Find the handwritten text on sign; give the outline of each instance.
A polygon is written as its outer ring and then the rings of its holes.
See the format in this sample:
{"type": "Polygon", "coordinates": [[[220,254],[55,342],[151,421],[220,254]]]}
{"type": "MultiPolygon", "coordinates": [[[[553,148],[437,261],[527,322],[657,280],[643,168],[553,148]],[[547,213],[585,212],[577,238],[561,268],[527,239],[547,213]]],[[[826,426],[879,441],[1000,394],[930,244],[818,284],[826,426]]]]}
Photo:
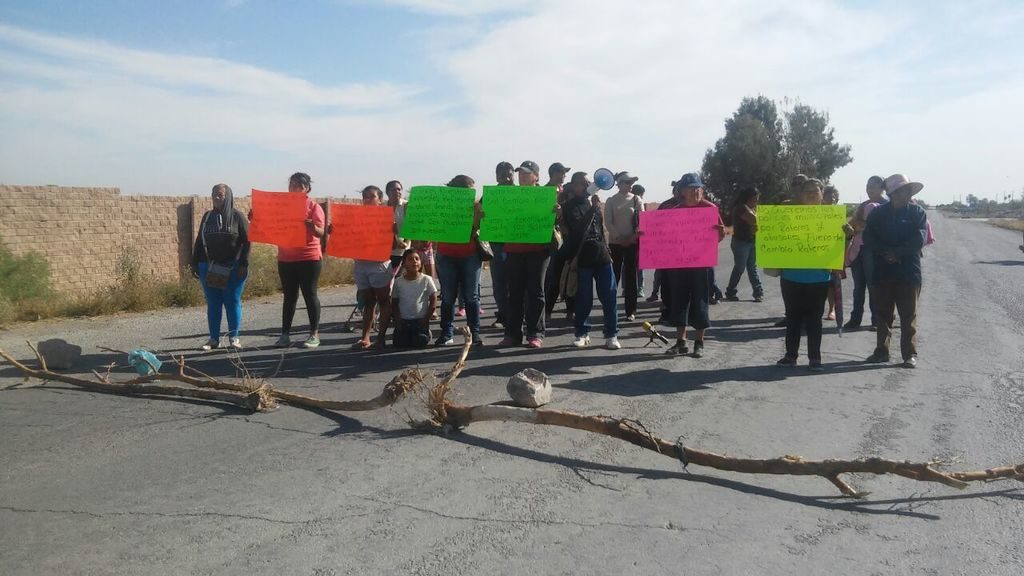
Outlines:
{"type": "Polygon", "coordinates": [[[819,205],[760,205],[758,209],[758,229],[756,235],[756,257],[758,265],[767,268],[812,269],[842,269],[844,260],[845,236],[842,228],[846,221],[846,210],[845,206],[819,205]]]}
{"type": "Polygon", "coordinates": [[[484,186],[482,205],[484,216],[480,224],[480,238],[487,241],[543,244],[551,241],[555,215],[553,211],[556,201],[557,187],[517,186],[484,186]]]}
{"type": "Polygon", "coordinates": [[[642,233],[639,249],[639,264],[641,269],[663,269],[712,267],[717,265],[719,233],[716,227],[720,220],[717,208],[711,207],[679,208],[644,212],[640,214],[640,229],[642,233]]]}
{"type": "Polygon", "coordinates": [[[332,231],[328,239],[326,250],[327,254],[332,256],[381,262],[389,259],[393,242],[394,208],[387,206],[372,206],[332,203],[330,207],[332,227],[332,231]]]}
{"type": "Polygon", "coordinates": [[[252,220],[250,224],[249,237],[250,241],[295,248],[304,247],[307,243],[307,228],[304,222],[307,216],[307,194],[300,192],[269,192],[252,189],[252,220]]]}
{"type": "Polygon", "coordinates": [[[411,240],[420,240],[453,243],[467,243],[471,239],[474,211],[475,190],[467,188],[428,186],[415,186],[410,189],[408,202],[399,237],[411,240]]]}

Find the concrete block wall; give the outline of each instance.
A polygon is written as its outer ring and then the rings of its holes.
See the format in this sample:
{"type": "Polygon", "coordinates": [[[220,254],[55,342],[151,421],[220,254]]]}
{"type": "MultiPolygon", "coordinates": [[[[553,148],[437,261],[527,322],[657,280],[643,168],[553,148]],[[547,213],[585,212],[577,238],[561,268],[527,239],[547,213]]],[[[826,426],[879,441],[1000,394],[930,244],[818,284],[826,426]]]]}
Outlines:
{"type": "MultiPolygon", "coordinates": [[[[143,273],[170,280],[179,278],[190,261],[192,245],[203,213],[212,207],[210,196],[122,196],[118,188],[0,185],[0,239],[16,256],[36,251],[50,262],[54,289],[69,294],[84,294],[115,282],[118,257],[127,250],[135,250],[141,257],[143,273]]],[[[235,206],[245,214],[249,208],[249,197],[236,197],[235,206]]],[[[344,199],[332,199],[336,202],[349,202],[344,199]]]]}

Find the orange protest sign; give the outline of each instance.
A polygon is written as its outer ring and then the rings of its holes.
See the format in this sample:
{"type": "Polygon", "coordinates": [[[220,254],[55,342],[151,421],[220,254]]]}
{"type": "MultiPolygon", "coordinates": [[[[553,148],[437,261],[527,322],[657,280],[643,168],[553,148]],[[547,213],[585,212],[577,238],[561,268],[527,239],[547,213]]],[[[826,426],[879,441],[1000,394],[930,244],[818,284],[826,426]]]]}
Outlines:
{"type": "Polygon", "coordinates": [[[307,215],[307,195],[302,192],[269,192],[252,189],[252,219],[250,223],[249,236],[250,241],[276,245],[282,247],[300,248],[307,245],[307,228],[305,222],[307,215]]]}
{"type": "Polygon", "coordinates": [[[330,208],[332,231],[327,241],[326,253],[331,256],[383,262],[389,259],[393,242],[394,211],[392,207],[331,203],[330,208]]]}

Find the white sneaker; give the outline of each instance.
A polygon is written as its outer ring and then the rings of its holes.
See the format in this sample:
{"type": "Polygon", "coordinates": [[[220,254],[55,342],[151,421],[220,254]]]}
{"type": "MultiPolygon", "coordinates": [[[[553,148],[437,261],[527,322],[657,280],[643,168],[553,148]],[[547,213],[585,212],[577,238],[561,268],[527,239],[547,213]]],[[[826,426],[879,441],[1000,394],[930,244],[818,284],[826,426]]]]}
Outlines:
{"type": "Polygon", "coordinates": [[[578,347],[576,348],[581,348],[589,346],[591,340],[589,335],[584,335],[576,338],[573,342],[573,346],[578,347]]]}
{"type": "Polygon", "coordinates": [[[242,346],[238,337],[231,337],[229,341],[229,343],[230,347],[236,350],[241,350],[242,346]]]}
{"type": "Polygon", "coordinates": [[[627,321],[631,321],[630,322],[635,320],[635,316],[634,314],[630,314],[625,317],[626,322],[627,321]]]}
{"type": "Polygon", "coordinates": [[[201,351],[210,351],[219,348],[219,340],[211,339],[204,343],[201,347],[201,351]]]}
{"type": "Polygon", "coordinates": [[[616,350],[621,349],[621,345],[616,337],[613,337],[606,339],[605,348],[609,350],[616,350]]]}

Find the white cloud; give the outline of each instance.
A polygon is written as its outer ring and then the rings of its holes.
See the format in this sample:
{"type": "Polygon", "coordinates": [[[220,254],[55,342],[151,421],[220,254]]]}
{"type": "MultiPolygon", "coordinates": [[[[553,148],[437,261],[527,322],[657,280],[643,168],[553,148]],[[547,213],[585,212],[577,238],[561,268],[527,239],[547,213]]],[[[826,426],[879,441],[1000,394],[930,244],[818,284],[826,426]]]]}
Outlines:
{"type": "Polygon", "coordinates": [[[1024,186],[1018,160],[1024,153],[1015,108],[1024,96],[1024,50],[1007,50],[1007,39],[1024,10],[991,1],[981,13],[913,8],[857,9],[836,1],[733,0],[711,3],[690,0],[459,2],[443,0],[391,0],[411,9],[469,17],[424,35],[430,38],[465,30],[477,15],[504,13],[468,43],[425,43],[426,57],[446,77],[434,93],[391,83],[334,86],[219,59],[153,53],[82,40],[56,37],[0,25],[0,118],[11,121],[0,138],[0,174],[29,183],[119,184],[128,192],[179,193],[225,179],[238,189],[273,185],[298,168],[312,173],[321,192],[344,193],[397,176],[408,184],[441,182],[460,172],[487,183],[498,160],[560,162],[589,172],[603,165],[636,173],[655,199],[667,197],[668,183],[683,172],[699,169],[703,154],[723,132],[722,123],[745,96],[791,97],[830,113],[839,140],[852,144],[855,162],[834,177],[847,200],[860,196],[867,175],[905,172],[926,183],[925,200],[945,201],[957,194],[1002,195],[1006,186],[1024,186]],[[956,30],[972,30],[981,43],[953,35],[956,30]]]}

